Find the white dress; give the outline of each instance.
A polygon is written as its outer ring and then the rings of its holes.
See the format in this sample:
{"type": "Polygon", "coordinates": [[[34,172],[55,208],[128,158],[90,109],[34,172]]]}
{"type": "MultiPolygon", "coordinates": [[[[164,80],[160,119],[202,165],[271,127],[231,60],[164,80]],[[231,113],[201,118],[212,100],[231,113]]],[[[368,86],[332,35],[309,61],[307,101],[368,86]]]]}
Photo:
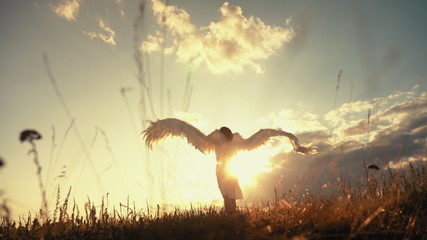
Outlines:
{"type": "Polygon", "coordinates": [[[218,132],[219,133],[212,136],[215,146],[215,150],[217,162],[216,171],[218,186],[222,194],[223,198],[238,199],[243,199],[243,195],[236,175],[230,173],[229,169],[229,165],[236,153],[240,150],[241,138],[239,134],[235,133],[231,142],[226,139],[222,133],[218,132]]]}

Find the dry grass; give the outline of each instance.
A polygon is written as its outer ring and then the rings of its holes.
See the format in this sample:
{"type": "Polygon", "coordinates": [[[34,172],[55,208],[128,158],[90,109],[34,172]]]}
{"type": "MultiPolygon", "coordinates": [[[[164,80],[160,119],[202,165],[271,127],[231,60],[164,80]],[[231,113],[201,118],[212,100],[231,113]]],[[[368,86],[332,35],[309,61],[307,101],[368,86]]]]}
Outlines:
{"type": "Polygon", "coordinates": [[[43,213],[13,222],[9,222],[3,219],[0,224],[0,239],[7,239],[427,239],[427,167],[415,168],[411,165],[407,172],[387,170],[377,177],[367,170],[365,176],[353,185],[341,179],[338,192],[326,196],[322,193],[296,196],[291,192],[275,199],[273,202],[267,202],[258,207],[242,207],[237,214],[228,215],[212,207],[206,207],[182,211],[178,209],[168,213],[161,213],[159,207],[153,212],[138,211],[128,203],[117,208],[108,209],[108,195],[97,208],[89,199],[81,211],[75,201],[70,208],[69,198],[71,189],[62,201],[58,190],[55,211],[49,215],[43,213]]]}
{"type": "Polygon", "coordinates": [[[400,171],[395,172],[389,171],[387,176],[383,173],[379,180],[367,171],[364,179],[357,182],[354,188],[348,183],[341,184],[340,193],[334,196],[324,197],[309,195],[305,199],[282,198],[266,211],[262,211],[258,214],[252,214],[252,217],[259,216],[254,222],[266,221],[264,224],[271,235],[275,235],[279,238],[283,237],[290,238],[298,236],[310,239],[328,238],[343,239],[412,239],[427,238],[427,173],[426,168],[416,169],[411,166],[409,176],[400,171]]]}

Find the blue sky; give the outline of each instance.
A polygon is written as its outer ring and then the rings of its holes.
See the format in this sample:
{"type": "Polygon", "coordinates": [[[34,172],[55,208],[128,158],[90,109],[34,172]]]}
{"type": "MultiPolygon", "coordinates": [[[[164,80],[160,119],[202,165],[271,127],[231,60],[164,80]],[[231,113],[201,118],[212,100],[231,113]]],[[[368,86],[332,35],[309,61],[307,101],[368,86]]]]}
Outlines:
{"type": "MultiPolygon", "coordinates": [[[[204,156],[185,145],[185,141],[174,140],[162,144],[157,151],[147,151],[139,134],[144,128],[145,120],[169,117],[176,117],[187,120],[207,133],[225,125],[247,137],[262,127],[282,128],[300,135],[304,144],[319,145],[319,155],[306,157],[282,153],[271,159],[276,167],[273,172],[264,176],[267,184],[276,181],[275,177],[285,174],[290,185],[299,175],[316,168],[319,172],[332,177],[334,173],[327,170],[334,161],[341,171],[358,171],[360,159],[386,166],[390,160],[397,166],[398,162],[425,161],[426,137],[422,124],[427,119],[425,98],[427,49],[424,43],[427,35],[424,1],[228,1],[169,1],[171,11],[166,14],[164,23],[157,21],[156,9],[162,9],[162,1],[146,1],[143,20],[138,21],[140,1],[127,0],[89,1],[78,0],[52,1],[2,1],[0,9],[0,108],[2,115],[1,126],[0,155],[7,164],[1,171],[0,188],[16,214],[39,208],[41,200],[31,155],[26,155],[30,145],[17,141],[20,131],[28,128],[37,129],[44,137],[38,144],[45,182],[50,198],[59,183],[63,191],[73,185],[73,197],[84,202],[87,195],[97,201],[108,191],[113,202],[125,202],[127,194],[143,206],[146,200],[174,204],[193,201],[208,202],[220,198],[214,182],[214,156],[204,156]],[[135,52],[141,53],[145,77],[153,101],[153,112],[145,95],[146,115],[141,109],[137,66],[134,58],[135,52]],[[48,56],[50,68],[70,111],[71,119],[67,116],[50,82],[43,60],[43,53],[48,56]],[[160,49],[144,51],[143,42],[156,43],[164,35],[164,46],[168,50],[163,57],[160,49]],[[383,144],[389,144],[390,149],[399,149],[399,144],[407,147],[400,159],[392,159],[383,149],[383,144]],[[233,19],[252,31],[238,31],[230,25],[233,19]],[[136,46],[134,40],[134,21],[139,23],[136,46]],[[364,125],[370,110],[372,122],[368,129],[364,125]],[[367,146],[374,146],[375,157],[366,153],[367,146]],[[346,146],[348,150],[338,155],[339,146],[346,146]],[[99,186],[93,175],[98,175],[103,186],[99,186]],[[96,169],[92,171],[87,161],[92,161],[96,169]],[[184,23],[179,21],[183,15],[189,17],[184,23]],[[337,92],[337,77],[342,70],[337,92]],[[84,148],[75,132],[80,133],[84,148]],[[66,177],[56,178],[62,171],[66,177]],[[179,34],[182,29],[192,31],[179,34]],[[72,130],[64,137],[70,125],[72,130]],[[125,96],[119,91],[126,88],[125,96]]],[[[248,186],[246,192],[257,192],[258,186],[248,186]]]]}

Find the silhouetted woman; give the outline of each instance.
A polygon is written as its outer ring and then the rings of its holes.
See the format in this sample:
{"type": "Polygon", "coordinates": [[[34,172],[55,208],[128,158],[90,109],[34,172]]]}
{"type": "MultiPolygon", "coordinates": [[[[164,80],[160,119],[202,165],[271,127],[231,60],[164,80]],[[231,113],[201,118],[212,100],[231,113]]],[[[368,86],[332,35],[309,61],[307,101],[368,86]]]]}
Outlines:
{"type": "Polygon", "coordinates": [[[312,148],[307,148],[300,145],[297,138],[293,134],[277,129],[261,129],[250,137],[246,139],[242,138],[239,133],[233,133],[228,127],[222,127],[214,131],[207,136],[199,130],[191,125],[181,120],[172,118],[160,120],[154,122],[150,122],[150,126],[143,132],[147,146],[151,149],[154,143],[169,136],[176,136],[185,137],[189,143],[204,154],[210,152],[214,151],[216,156],[217,165],[216,166],[216,173],[218,185],[224,200],[224,208],[227,213],[233,213],[236,209],[236,199],[243,199],[243,194],[238,182],[237,176],[229,172],[229,165],[237,152],[244,150],[251,150],[264,144],[272,137],[283,136],[289,138],[296,152],[307,154],[311,152],[312,148]]]}

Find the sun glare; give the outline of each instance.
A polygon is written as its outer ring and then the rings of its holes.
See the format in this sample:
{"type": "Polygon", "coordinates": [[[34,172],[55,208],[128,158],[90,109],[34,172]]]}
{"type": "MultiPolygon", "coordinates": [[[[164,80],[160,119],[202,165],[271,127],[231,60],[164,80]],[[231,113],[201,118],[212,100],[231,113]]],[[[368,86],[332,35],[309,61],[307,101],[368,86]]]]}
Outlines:
{"type": "Polygon", "coordinates": [[[230,173],[237,175],[239,182],[242,186],[254,185],[259,174],[264,172],[268,172],[272,171],[272,165],[269,159],[277,153],[277,149],[265,146],[255,150],[249,151],[242,151],[236,154],[233,160],[230,164],[229,169],[230,173]]]}

